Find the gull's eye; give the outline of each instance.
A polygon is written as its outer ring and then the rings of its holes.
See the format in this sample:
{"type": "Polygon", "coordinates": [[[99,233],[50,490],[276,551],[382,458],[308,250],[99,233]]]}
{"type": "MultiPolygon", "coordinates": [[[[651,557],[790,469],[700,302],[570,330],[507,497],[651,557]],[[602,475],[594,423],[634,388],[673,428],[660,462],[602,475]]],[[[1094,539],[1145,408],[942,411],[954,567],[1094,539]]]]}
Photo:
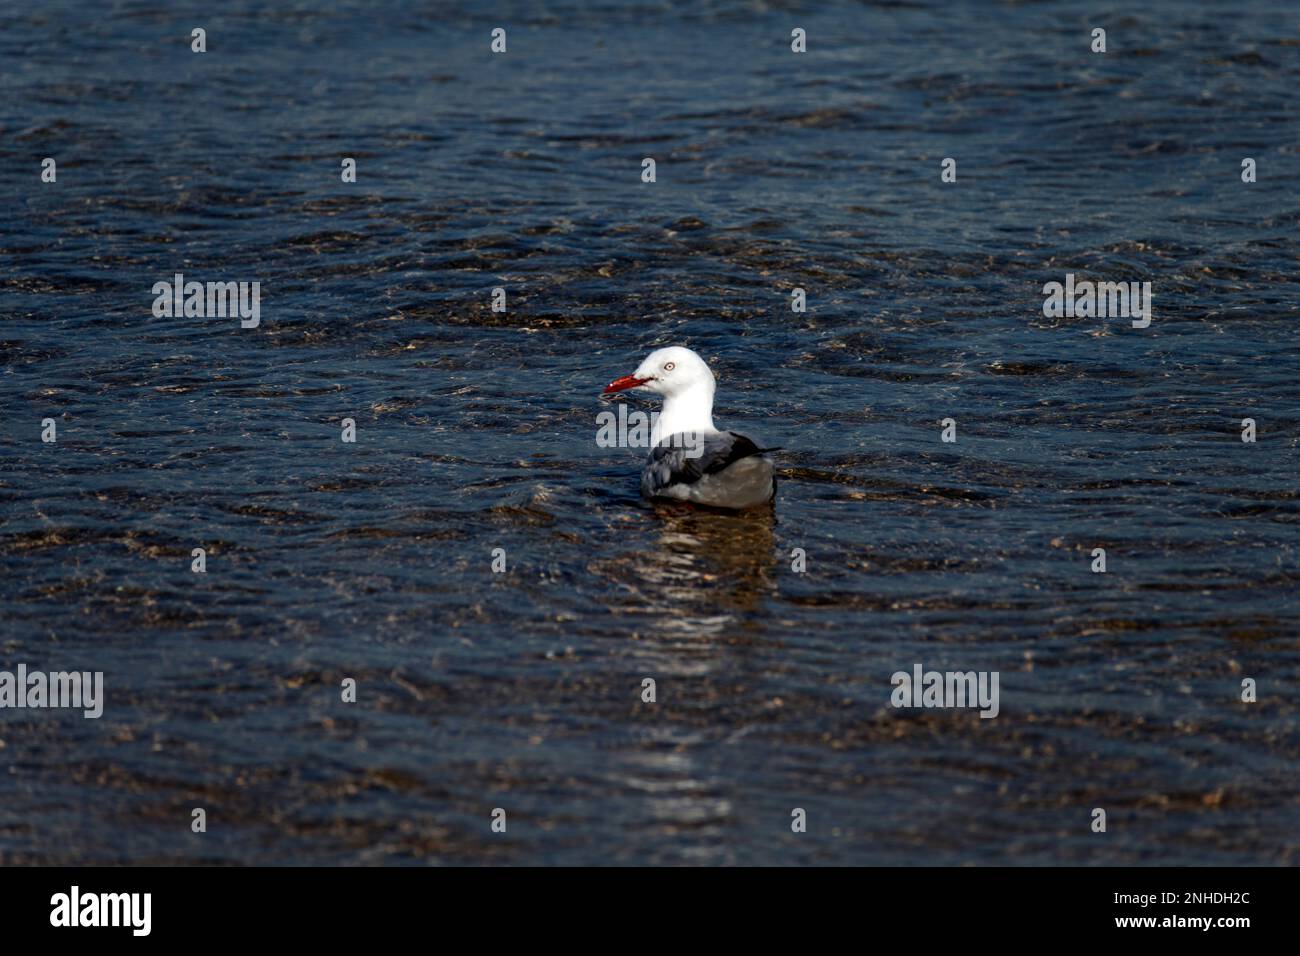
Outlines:
{"type": "Polygon", "coordinates": [[[665,371],[672,371],[676,365],[673,362],[667,362],[663,367],[665,371]]]}

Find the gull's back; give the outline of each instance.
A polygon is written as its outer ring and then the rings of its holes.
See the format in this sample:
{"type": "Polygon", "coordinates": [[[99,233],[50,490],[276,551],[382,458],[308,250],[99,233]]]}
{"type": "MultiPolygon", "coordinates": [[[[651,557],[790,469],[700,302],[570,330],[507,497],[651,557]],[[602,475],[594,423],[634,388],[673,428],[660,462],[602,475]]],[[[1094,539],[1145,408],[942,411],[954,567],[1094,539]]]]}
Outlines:
{"type": "Polygon", "coordinates": [[[775,470],[771,461],[750,438],[734,432],[715,432],[709,434],[689,436],[679,435],[669,436],[653,449],[642,473],[641,488],[646,497],[689,501],[697,504],[738,510],[764,504],[775,495],[775,470]]]}

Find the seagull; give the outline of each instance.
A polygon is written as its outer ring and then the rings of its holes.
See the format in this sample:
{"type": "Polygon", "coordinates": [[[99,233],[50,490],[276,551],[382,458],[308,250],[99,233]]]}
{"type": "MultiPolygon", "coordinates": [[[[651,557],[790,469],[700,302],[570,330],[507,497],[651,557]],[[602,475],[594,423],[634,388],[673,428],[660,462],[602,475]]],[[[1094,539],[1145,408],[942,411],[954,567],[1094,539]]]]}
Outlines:
{"type": "Polygon", "coordinates": [[[773,462],[763,454],[774,448],[760,448],[750,437],[734,432],[717,431],[711,418],[716,381],[706,362],[693,350],[676,346],[653,351],[632,375],[622,377],[605,386],[604,396],[633,389],[664,395],[663,408],[652,428],[650,455],[641,475],[641,492],[648,498],[675,499],[712,507],[739,510],[764,504],[774,499],[776,483],[773,462]]]}

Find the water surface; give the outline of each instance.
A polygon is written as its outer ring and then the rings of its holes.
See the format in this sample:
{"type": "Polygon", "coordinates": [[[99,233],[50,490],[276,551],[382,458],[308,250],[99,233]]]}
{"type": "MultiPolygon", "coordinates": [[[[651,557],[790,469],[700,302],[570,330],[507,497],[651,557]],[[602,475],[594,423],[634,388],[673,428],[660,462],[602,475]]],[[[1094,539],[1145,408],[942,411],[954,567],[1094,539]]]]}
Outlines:
{"type": "Polygon", "coordinates": [[[1,668],[104,670],[109,700],[99,721],[57,711],[0,713],[0,863],[1288,864],[1300,859],[1297,596],[1297,116],[1300,28],[1285,5],[1144,3],[1139,12],[1034,4],[505,3],[480,8],[441,4],[72,3],[59,0],[0,12],[0,522],[1,668]],[[783,446],[774,512],[733,516],[650,506],[638,496],[639,451],[596,446],[599,389],[666,343],[696,348],[719,375],[717,421],[783,446]],[[1001,714],[890,708],[891,673],[925,668],[1000,672],[1001,714]],[[1066,275],[1153,283],[1153,323],[1043,316],[1041,287],[1066,275]],[[199,281],[260,281],[261,327],[215,318],[153,317],[151,286],[179,272],[199,281]],[[1108,54],[1089,52],[1092,27],[1108,28],[1108,54]],[[789,52],[792,27],[808,30],[808,54],[789,52]],[[38,181],[44,156],[58,160],[57,184],[38,181]],[[189,832],[192,808],[207,809],[208,833],[189,832]],[[942,158],[958,159],[958,182],[940,183],[942,158]],[[207,29],[207,54],[189,52],[193,27],[207,29]],[[341,158],[357,159],[358,182],[340,182],[341,158]],[[207,574],[190,572],[193,547],[207,548],[207,574]],[[1108,833],[1090,832],[1092,808],[1107,809],[1108,833]],[[508,29],[508,53],[488,50],[496,26],[508,29]],[[1258,703],[1240,702],[1242,678],[1258,681],[1258,703]],[[489,832],[494,807],[507,809],[507,834],[489,832]],[[1259,182],[1240,182],[1245,156],[1257,159],[1259,182]],[[491,312],[492,288],[507,289],[508,312],[491,312]],[[40,442],[42,419],[58,422],[57,444],[40,442]],[[657,182],[640,182],[642,158],[656,158],[657,182]],[[807,833],[790,832],[794,807],[808,811],[807,833]],[[941,419],[955,419],[958,442],[940,442],[941,419]],[[339,700],[344,678],[359,682],[356,704],[339,700]],[[807,289],[807,312],[790,311],[793,288],[807,289]]]}

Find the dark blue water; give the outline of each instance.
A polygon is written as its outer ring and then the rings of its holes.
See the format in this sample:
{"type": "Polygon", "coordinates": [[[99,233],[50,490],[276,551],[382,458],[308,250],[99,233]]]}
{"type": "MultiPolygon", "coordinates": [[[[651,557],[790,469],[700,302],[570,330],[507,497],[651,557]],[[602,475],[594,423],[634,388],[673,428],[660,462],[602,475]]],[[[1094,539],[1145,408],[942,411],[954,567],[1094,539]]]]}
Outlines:
{"type": "Polygon", "coordinates": [[[528,863],[1239,864],[1300,862],[1297,435],[1300,24],[1286,4],[949,4],[608,3],[210,5],[150,2],[9,4],[0,13],[0,597],[0,668],[103,670],[108,698],[99,721],[62,711],[0,710],[0,863],[528,863]],[[653,506],[638,498],[639,451],[596,446],[600,388],[667,343],[696,348],[719,375],[717,421],[783,446],[775,510],[738,516],[653,506]],[[890,708],[890,674],[914,666],[1000,673],[1001,713],[890,708]],[[1066,276],[1153,283],[1153,320],[1044,317],[1041,286],[1066,276]],[[261,282],[261,321],[152,315],[152,286],[180,271],[188,280],[261,282]],[[790,53],[791,28],[807,30],[808,53],[790,53]],[[192,548],[207,548],[207,574],[190,572],[192,548]],[[192,28],[206,28],[208,53],[190,52],[192,28]],[[1108,29],[1107,54],[1088,49],[1096,26],[1108,29]],[[507,54],[488,49],[496,26],[507,28],[507,54]],[[957,159],[957,183],[939,181],[944,157],[957,159]],[[357,183],[341,182],[342,158],[357,159],[357,183]],[[807,833],[790,832],[794,807],[808,811],[807,833]],[[39,180],[45,156],[57,159],[57,183],[39,180]],[[790,311],[792,288],[807,289],[807,312],[790,311]],[[207,810],[208,832],[190,832],[193,808],[207,810]],[[1241,182],[1242,158],[1257,160],[1258,182],[1241,182]],[[940,442],[941,419],[956,420],[957,443],[940,442]],[[1093,807],[1108,811],[1107,833],[1091,832],[1093,807]],[[1258,702],[1240,701],[1244,677],[1258,681],[1258,702]],[[643,678],[657,680],[657,703],[641,703],[643,678]],[[1107,549],[1107,573],[1090,572],[1095,547],[1107,549]],[[507,289],[507,312],[491,311],[492,288],[507,289]],[[357,703],[340,701],[343,679],[358,681],[357,703]]]}

